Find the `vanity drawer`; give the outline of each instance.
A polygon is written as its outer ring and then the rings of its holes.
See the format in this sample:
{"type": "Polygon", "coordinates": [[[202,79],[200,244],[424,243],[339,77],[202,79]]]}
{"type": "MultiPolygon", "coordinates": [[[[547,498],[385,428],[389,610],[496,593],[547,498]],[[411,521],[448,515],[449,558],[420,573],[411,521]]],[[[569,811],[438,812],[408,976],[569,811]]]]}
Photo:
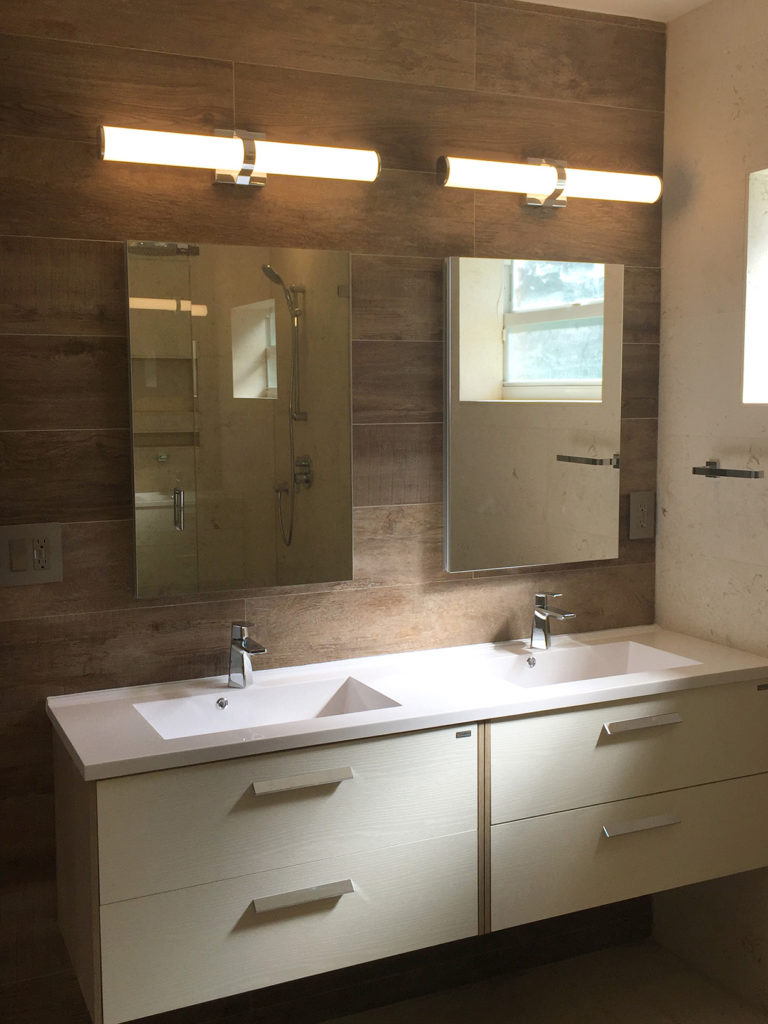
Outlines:
{"type": "Polygon", "coordinates": [[[758,690],[758,683],[750,682],[690,690],[653,698],[504,721],[491,725],[491,819],[496,823],[592,804],[768,771],[768,691],[758,690]]]}
{"type": "Polygon", "coordinates": [[[491,828],[491,927],[496,930],[768,865],[768,819],[763,811],[768,801],[768,773],[713,784],[501,824],[491,828]],[[608,838],[603,826],[616,833],[608,838]]]}
{"type": "Polygon", "coordinates": [[[385,848],[477,828],[477,730],[475,725],[249,757],[101,781],[97,784],[100,903],[106,903],[350,853],[385,848]]]}
{"type": "Polygon", "coordinates": [[[470,832],[373,853],[355,854],[113,904],[101,908],[104,1023],[111,1024],[183,1006],[477,934],[477,832],[470,832]],[[340,882],[355,890],[336,897],[313,899],[327,890],[306,893],[306,889],[340,882]],[[271,911],[268,899],[277,896],[276,902],[311,901],[271,911]]]}

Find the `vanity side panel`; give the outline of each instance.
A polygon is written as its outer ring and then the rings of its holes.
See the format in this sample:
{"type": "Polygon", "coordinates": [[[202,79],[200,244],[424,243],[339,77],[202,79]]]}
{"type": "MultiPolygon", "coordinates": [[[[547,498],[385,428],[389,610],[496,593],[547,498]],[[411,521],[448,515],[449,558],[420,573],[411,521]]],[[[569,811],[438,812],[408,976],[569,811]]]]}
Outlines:
{"type": "Polygon", "coordinates": [[[96,813],[96,784],[84,782],[59,738],[54,734],[53,743],[54,755],[55,811],[58,915],[59,926],[74,967],[88,1009],[95,1024],[102,1024],[100,933],[98,905],[98,863],[96,813]]]}

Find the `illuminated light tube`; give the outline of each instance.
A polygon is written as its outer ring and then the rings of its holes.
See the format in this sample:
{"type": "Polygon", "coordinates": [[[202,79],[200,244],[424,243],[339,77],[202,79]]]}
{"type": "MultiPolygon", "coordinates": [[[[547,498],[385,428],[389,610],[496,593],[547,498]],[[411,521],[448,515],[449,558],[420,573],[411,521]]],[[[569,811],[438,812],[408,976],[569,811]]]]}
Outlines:
{"type": "Polygon", "coordinates": [[[101,130],[101,155],[103,159],[157,165],[190,167],[224,171],[238,177],[247,166],[248,176],[274,174],[367,181],[376,180],[380,170],[380,155],[375,151],[272,142],[243,133],[232,136],[208,136],[103,126],[101,130]]]}
{"type": "Polygon", "coordinates": [[[178,312],[187,312],[194,317],[208,317],[208,307],[204,304],[193,304],[189,299],[162,299],[150,297],[138,297],[130,296],[129,301],[129,309],[178,312]]]}
{"type": "MultiPolygon", "coordinates": [[[[559,186],[557,165],[549,163],[521,164],[453,157],[441,157],[438,162],[438,176],[444,186],[451,187],[521,193],[536,198],[548,197],[557,192],[559,186]]],[[[582,198],[653,203],[660,197],[662,184],[657,176],[564,168],[565,178],[562,198],[582,198]]]]}
{"type": "Polygon", "coordinates": [[[167,311],[176,312],[178,309],[178,300],[174,299],[164,299],[145,297],[132,297],[129,297],[129,309],[137,309],[159,311],[167,311]]]}

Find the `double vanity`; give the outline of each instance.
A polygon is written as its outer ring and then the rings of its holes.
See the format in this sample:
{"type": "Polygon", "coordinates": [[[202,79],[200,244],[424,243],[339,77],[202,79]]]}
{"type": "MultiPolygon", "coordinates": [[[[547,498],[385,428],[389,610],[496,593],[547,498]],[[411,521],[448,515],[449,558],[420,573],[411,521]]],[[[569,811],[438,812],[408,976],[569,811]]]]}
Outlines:
{"type": "Polygon", "coordinates": [[[555,638],[549,650],[532,650],[524,641],[372,657],[257,672],[252,685],[233,690],[225,676],[48,698],[55,739],[59,908],[62,929],[93,1020],[111,1024],[313,974],[712,878],[768,865],[768,832],[762,811],[768,794],[768,661],[653,626],[555,638]]]}

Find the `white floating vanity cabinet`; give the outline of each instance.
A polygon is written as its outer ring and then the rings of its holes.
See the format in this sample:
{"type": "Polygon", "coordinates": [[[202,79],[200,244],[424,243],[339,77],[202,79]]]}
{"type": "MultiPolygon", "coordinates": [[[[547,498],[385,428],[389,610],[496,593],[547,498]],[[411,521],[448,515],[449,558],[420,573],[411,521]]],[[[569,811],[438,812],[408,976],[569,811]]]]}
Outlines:
{"type": "Polygon", "coordinates": [[[596,704],[523,714],[474,725],[456,725],[85,781],[57,732],[55,739],[60,923],[95,1024],[110,1024],[362,962],[768,865],[768,684],[753,679],[596,704]]]}
{"type": "Polygon", "coordinates": [[[85,783],[57,737],[56,744],[57,839],[60,923],[95,1024],[114,1024],[174,1008],[478,934],[477,727],[472,725],[246,757],[85,783]]]}

